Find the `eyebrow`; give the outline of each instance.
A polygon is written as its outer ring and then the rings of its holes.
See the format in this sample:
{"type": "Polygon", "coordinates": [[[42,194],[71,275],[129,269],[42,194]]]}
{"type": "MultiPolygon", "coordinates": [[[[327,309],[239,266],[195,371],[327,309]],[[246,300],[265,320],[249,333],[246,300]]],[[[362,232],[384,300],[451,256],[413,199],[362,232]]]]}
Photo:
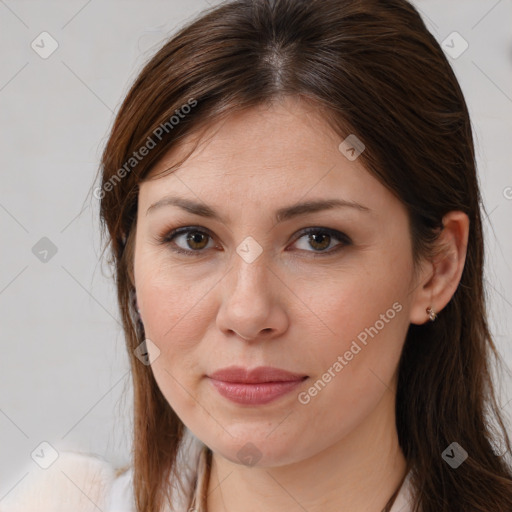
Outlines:
{"type": "MultiPolygon", "coordinates": [[[[356,202],[339,199],[323,199],[321,200],[313,200],[295,204],[276,210],[275,215],[276,222],[279,223],[293,218],[298,216],[335,208],[346,207],[353,208],[363,212],[372,212],[369,208],[356,202]]],[[[153,204],[146,210],[146,215],[149,213],[165,206],[176,206],[192,214],[225,222],[221,215],[208,205],[191,200],[174,196],[166,196],[153,204]]]]}

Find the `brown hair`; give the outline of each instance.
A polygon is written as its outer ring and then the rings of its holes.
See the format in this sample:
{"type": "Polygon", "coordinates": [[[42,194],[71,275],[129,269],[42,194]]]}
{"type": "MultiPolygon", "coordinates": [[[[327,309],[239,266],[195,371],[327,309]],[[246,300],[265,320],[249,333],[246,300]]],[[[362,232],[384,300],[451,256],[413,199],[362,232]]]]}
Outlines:
{"type": "Polygon", "coordinates": [[[175,461],[185,427],[160,392],[151,370],[134,356],[134,350],[144,339],[143,327],[134,315],[132,269],[138,186],[162,156],[188,134],[233,112],[287,96],[296,96],[321,108],[342,140],[352,132],[367,146],[360,157],[368,170],[403,202],[410,216],[414,260],[430,254],[444,214],[456,210],[465,212],[471,222],[465,267],[456,293],[434,323],[410,326],[400,359],[396,407],[396,423],[401,447],[412,472],[416,509],[425,512],[478,511],[509,512],[512,508],[512,474],[503,452],[510,451],[510,442],[500,412],[491,377],[491,362],[500,360],[487,324],[483,279],[484,258],[481,208],[470,119],[463,94],[445,55],[413,6],[404,0],[233,0],[209,9],[166,42],[141,71],[120,108],[102,157],[101,221],[108,230],[108,243],[133,377],[134,395],[134,432],[133,461],[136,504],[138,512],[159,511],[165,502],[169,478],[178,478],[175,461]],[[441,453],[455,440],[470,454],[456,471],[443,460],[441,453]],[[140,159],[133,156],[142,146],[150,147],[150,140],[156,144],[140,159]]]}

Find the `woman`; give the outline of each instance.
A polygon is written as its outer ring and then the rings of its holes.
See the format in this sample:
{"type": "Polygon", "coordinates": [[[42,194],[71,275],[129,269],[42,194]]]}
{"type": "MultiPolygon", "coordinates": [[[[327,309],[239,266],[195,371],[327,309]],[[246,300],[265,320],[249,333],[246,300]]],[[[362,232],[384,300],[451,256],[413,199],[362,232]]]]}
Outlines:
{"type": "Polygon", "coordinates": [[[483,285],[483,246],[480,202],[470,121],[464,97],[445,56],[413,7],[404,0],[234,0],[209,10],[167,42],[143,69],[120,109],[102,158],[102,184],[93,194],[101,200],[101,217],[107,231],[134,384],[134,438],[132,467],[117,478],[106,466],[85,474],[105,472],[93,489],[101,490],[93,504],[107,510],[194,510],[205,512],[264,510],[435,512],[512,510],[512,473],[503,454],[511,448],[491,384],[491,356],[497,355],[487,324],[483,285]]]}

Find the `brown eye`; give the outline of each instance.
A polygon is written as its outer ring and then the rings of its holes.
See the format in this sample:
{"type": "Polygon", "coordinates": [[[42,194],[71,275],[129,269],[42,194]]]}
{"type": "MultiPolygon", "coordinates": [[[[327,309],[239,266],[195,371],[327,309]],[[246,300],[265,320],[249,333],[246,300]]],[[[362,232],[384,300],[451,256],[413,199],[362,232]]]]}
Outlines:
{"type": "Polygon", "coordinates": [[[157,237],[158,242],[167,245],[171,245],[171,249],[176,252],[193,255],[201,255],[208,246],[208,242],[212,239],[211,235],[205,231],[192,227],[175,229],[165,236],[161,237],[157,237]]]}
{"type": "Polygon", "coordinates": [[[186,237],[186,242],[191,249],[197,250],[204,249],[208,243],[209,235],[198,231],[190,231],[186,237]]]}
{"type": "Polygon", "coordinates": [[[327,249],[330,246],[331,236],[323,233],[319,234],[313,234],[308,234],[309,242],[313,248],[321,250],[327,249]]]}
{"type": "Polygon", "coordinates": [[[299,243],[303,238],[306,243],[302,243],[303,247],[298,247],[302,250],[313,253],[313,256],[317,256],[327,255],[337,251],[344,247],[352,244],[351,239],[343,233],[335,230],[324,228],[309,228],[301,232],[303,234],[297,239],[294,245],[300,245],[299,243]],[[339,242],[332,246],[331,247],[332,242],[337,240],[339,242]],[[310,248],[314,249],[312,252],[310,248]]]}

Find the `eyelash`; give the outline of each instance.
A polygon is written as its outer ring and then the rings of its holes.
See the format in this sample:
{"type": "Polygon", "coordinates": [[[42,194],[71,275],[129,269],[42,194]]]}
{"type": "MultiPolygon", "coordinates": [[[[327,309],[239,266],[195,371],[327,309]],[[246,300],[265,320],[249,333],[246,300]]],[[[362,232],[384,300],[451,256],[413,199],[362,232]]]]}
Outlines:
{"type": "MultiPolygon", "coordinates": [[[[352,245],[351,239],[345,234],[339,231],[327,228],[311,227],[301,231],[299,236],[295,239],[294,243],[301,239],[303,236],[313,234],[324,234],[336,239],[341,243],[335,246],[334,249],[322,252],[312,251],[305,252],[311,252],[313,257],[323,257],[331,255],[346,246],[352,245]]],[[[157,243],[164,245],[170,245],[175,237],[182,234],[191,233],[199,233],[204,234],[213,239],[213,237],[207,229],[193,226],[186,226],[188,227],[177,228],[162,236],[158,234],[156,237],[157,243]]],[[[170,249],[177,253],[193,256],[202,256],[205,250],[186,250],[177,246],[174,244],[170,249]]]]}

